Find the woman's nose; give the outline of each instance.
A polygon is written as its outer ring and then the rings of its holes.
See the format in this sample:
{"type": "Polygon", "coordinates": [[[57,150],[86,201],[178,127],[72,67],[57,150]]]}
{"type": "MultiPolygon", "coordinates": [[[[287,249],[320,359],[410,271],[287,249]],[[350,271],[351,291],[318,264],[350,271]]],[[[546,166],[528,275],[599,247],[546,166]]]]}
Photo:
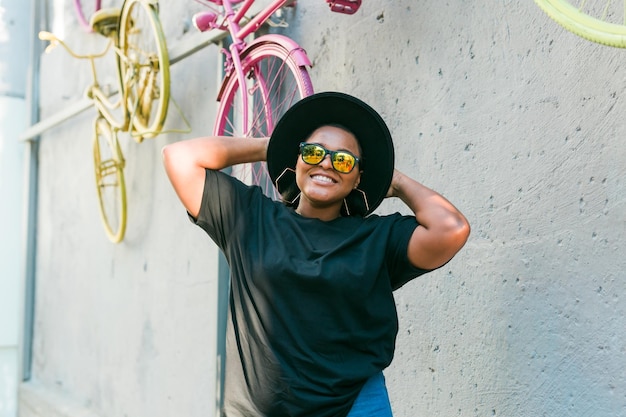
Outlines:
{"type": "Polygon", "coordinates": [[[321,165],[325,168],[328,169],[332,169],[332,165],[331,156],[330,154],[326,154],[323,158],[319,165],[321,165]]]}

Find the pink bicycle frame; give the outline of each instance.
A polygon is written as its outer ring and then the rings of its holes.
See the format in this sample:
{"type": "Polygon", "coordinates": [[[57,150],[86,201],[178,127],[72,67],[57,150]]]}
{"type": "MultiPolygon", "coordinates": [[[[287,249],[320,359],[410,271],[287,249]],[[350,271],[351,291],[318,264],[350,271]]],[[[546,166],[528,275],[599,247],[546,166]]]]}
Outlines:
{"type": "MultiPolygon", "coordinates": [[[[91,16],[85,16],[81,3],[81,0],[74,0],[73,3],[76,14],[79,22],[83,29],[87,31],[91,31],[92,30],[90,26],[90,20],[91,16]]],[[[101,6],[101,0],[85,0],[90,2],[94,2],[95,11],[100,10],[101,6]]]]}
{"type": "MultiPolygon", "coordinates": [[[[239,23],[256,0],[208,0],[224,7],[223,20],[217,23],[217,16],[210,12],[195,14],[194,21],[199,30],[204,31],[211,29],[216,29],[230,32],[232,40],[229,51],[221,50],[227,57],[226,71],[218,96],[219,101],[222,97],[224,88],[231,77],[236,74],[240,86],[245,86],[245,75],[242,69],[240,54],[247,45],[244,40],[249,35],[257,30],[272,14],[285,5],[293,2],[293,0],[274,0],[241,28],[239,23]],[[244,3],[237,11],[233,10],[232,4],[244,3]],[[206,16],[207,21],[200,24],[197,22],[206,16]]],[[[272,42],[280,44],[287,49],[300,66],[311,66],[311,62],[303,49],[294,41],[286,36],[275,34],[268,34],[255,39],[250,45],[260,42],[272,42]]],[[[248,108],[248,96],[242,94],[243,108],[248,108]]],[[[248,115],[243,113],[243,125],[248,126],[248,115]]]]}
{"type": "MultiPolygon", "coordinates": [[[[194,24],[201,31],[215,29],[229,32],[232,40],[229,51],[222,50],[226,57],[225,74],[218,96],[219,101],[222,97],[224,88],[231,77],[236,74],[240,86],[245,86],[245,75],[243,74],[240,53],[248,46],[244,40],[249,35],[256,31],[281,7],[292,4],[296,0],[273,0],[269,4],[242,27],[239,24],[256,0],[203,0],[223,7],[222,20],[218,21],[218,15],[213,12],[200,12],[193,16],[194,24]],[[233,10],[233,5],[243,3],[237,10],[233,10]]],[[[270,42],[279,44],[285,48],[300,66],[311,66],[311,62],[303,49],[294,41],[286,36],[275,34],[268,34],[258,38],[250,44],[253,45],[259,42],[270,42]]],[[[361,0],[326,0],[333,12],[352,14],[356,12],[361,4],[361,0]]],[[[244,94],[242,98],[244,108],[248,108],[248,97],[244,94]]],[[[243,114],[244,126],[248,125],[247,114],[243,114]]]]}
{"type": "Polygon", "coordinates": [[[225,31],[229,31],[234,43],[242,43],[244,38],[257,30],[274,13],[279,9],[287,4],[293,3],[296,0],[274,0],[269,4],[241,28],[239,24],[256,0],[206,0],[224,7],[223,20],[217,23],[217,16],[211,12],[205,13],[198,13],[193,19],[201,19],[206,16],[208,21],[202,24],[197,26],[199,30],[204,31],[211,29],[216,29],[225,31]],[[244,2],[243,4],[236,12],[232,5],[244,2]]]}

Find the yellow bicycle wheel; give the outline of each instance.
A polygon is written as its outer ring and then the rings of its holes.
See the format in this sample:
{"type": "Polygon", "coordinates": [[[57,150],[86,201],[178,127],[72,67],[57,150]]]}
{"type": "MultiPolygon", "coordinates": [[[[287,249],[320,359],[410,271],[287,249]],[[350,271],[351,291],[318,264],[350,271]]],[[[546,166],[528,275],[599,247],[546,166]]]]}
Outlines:
{"type": "Polygon", "coordinates": [[[144,137],[148,138],[156,136],[161,132],[167,113],[170,95],[170,83],[169,60],[164,34],[159,20],[156,1],[148,0],[126,0],[123,5],[119,24],[118,59],[123,98],[125,102],[130,120],[130,131],[139,142],[144,137]]]}
{"type": "Polygon", "coordinates": [[[102,223],[109,239],[114,243],[119,243],[123,238],[125,233],[127,213],[126,194],[124,172],[125,161],[115,132],[103,117],[98,117],[94,123],[94,134],[93,151],[96,186],[102,223]]]}
{"type": "Polygon", "coordinates": [[[550,17],[566,29],[575,34],[590,41],[613,47],[626,48],[626,0],[619,1],[603,0],[535,0],[536,4],[550,17]]]}

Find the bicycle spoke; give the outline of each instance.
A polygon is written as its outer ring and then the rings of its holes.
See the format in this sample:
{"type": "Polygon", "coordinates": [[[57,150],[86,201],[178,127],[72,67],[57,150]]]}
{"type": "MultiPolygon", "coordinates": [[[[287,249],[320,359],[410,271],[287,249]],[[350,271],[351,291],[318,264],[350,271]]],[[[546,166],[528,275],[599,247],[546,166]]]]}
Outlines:
{"type": "MultiPolygon", "coordinates": [[[[270,136],[277,122],[285,111],[301,98],[312,93],[312,87],[305,69],[298,66],[286,50],[278,45],[257,45],[242,54],[243,71],[246,76],[245,86],[241,89],[237,78],[231,78],[221,99],[215,133],[221,135],[240,137],[263,137],[270,136]],[[247,98],[248,108],[243,108],[243,93],[247,98]]],[[[246,183],[259,185],[267,195],[275,199],[279,198],[268,174],[265,162],[233,167],[232,174],[246,183]]]]}
{"type": "Polygon", "coordinates": [[[128,0],[121,15],[120,44],[121,54],[119,58],[121,78],[124,82],[125,101],[131,120],[131,126],[133,134],[137,140],[141,140],[145,137],[153,137],[160,133],[164,123],[169,102],[169,63],[163,34],[156,11],[150,3],[139,0],[128,0]]]}
{"type": "Polygon", "coordinates": [[[122,240],[125,232],[126,218],[126,201],[125,184],[123,171],[124,167],[124,161],[121,150],[117,141],[117,136],[103,119],[97,119],[95,123],[95,130],[93,150],[96,186],[101,218],[106,234],[112,242],[116,243],[122,240]]]}

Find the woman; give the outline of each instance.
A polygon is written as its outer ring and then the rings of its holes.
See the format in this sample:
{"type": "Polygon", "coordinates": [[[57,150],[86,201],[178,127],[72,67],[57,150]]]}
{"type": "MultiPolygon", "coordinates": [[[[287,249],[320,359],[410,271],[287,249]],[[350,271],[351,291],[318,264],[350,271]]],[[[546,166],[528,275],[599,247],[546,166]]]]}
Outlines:
{"type": "Polygon", "coordinates": [[[170,144],[163,149],[164,164],[171,183],[194,223],[203,228],[223,251],[231,268],[224,415],[241,417],[264,416],[392,416],[382,372],[392,360],[398,326],[393,291],[410,280],[447,263],[465,244],[470,228],[464,216],[442,196],[394,169],[394,153],[391,135],[380,115],[363,101],[343,93],[330,92],[316,94],[299,101],[281,118],[270,139],[207,137],[170,144]],[[283,204],[265,197],[259,187],[249,187],[218,170],[235,164],[267,160],[269,173],[282,197],[283,204]],[[385,197],[398,197],[413,211],[413,216],[371,214],[385,197]]]}

